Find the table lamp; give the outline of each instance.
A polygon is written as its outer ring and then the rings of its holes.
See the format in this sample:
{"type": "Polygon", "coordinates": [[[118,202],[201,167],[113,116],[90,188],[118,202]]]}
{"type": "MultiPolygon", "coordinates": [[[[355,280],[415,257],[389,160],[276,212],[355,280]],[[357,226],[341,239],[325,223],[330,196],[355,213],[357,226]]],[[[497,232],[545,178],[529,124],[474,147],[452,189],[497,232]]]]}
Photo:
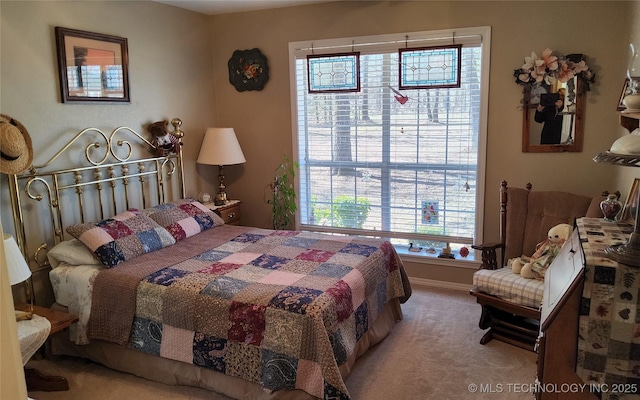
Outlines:
{"type": "MultiPolygon", "coordinates": [[[[3,233],[4,249],[5,254],[4,255],[6,262],[10,284],[12,286],[28,280],[32,276],[31,271],[26,261],[15,240],[11,235],[3,233]]],[[[28,291],[27,296],[29,299],[30,311],[28,312],[16,311],[16,319],[31,319],[33,308],[33,302],[31,293],[28,291]]]]}
{"type": "Polygon", "coordinates": [[[244,155],[240,146],[233,128],[208,128],[205,133],[197,161],[198,164],[215,165],[219,165],[219,190],[214,200],[214,204],[218,206],[227,204],[229,202],[225,191],[224,178],[224,166],[239,164],[246,162],[244,155]]]}

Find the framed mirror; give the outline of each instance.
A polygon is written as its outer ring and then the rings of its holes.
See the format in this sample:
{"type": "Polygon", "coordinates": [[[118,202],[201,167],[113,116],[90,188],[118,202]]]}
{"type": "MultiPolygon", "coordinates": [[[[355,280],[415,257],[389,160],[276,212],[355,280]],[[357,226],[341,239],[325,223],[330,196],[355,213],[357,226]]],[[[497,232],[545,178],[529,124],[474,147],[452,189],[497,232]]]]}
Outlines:
{"type": "Polygon", "coordinates": [[[128,51],[126,38],[89,32],[66,28],[55,27],[61,95],[62,103],[85,102],[129,103],[128,51]]]}
{"type": "Polygon", "coordinates": [[[576,76],[566,82],[557,81],[552,85],[548,85],[543,81],[533,85],[528,101],[523,104],[523,131],[522,152],[581,152],[583,144],[583,128],[586,92],[583,88],[583,81],[576,76]]]}

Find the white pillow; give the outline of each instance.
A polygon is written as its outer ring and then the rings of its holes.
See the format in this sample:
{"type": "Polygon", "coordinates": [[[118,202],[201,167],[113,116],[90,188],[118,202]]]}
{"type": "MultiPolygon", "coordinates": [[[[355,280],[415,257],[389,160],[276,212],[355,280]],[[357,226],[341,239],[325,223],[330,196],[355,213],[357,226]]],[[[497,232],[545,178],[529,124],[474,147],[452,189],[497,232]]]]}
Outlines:
{"type": "Polygon", "coordinates": [[[65,263],[70,266],[87,265],[102,265],[101,263],[87,247],[80,241],[74,238],[60,243],[53,247],[47,254],[49,262],[54,269],[61,263],[65,263]]]}

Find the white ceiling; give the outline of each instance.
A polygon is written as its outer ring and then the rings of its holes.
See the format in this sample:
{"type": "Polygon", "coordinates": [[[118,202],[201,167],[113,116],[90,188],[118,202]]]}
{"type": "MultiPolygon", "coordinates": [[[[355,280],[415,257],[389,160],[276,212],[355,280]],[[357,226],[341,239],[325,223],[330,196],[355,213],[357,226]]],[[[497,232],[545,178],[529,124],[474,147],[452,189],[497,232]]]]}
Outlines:
{"type": "Polygon", "coordinates": [[[279,8],[297,5],[328,2],[337,0],[153,0],[158,2],[190,10],[209,15],[224,14],[229,13],[269,9],[279,8]]]}

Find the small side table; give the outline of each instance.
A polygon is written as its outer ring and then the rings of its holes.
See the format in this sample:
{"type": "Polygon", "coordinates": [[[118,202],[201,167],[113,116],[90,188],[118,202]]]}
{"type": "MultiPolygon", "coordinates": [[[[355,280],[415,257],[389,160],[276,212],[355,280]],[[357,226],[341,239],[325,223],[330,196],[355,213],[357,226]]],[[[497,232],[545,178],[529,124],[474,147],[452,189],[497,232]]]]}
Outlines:
{"type": "MultiPolygon", "coordinates": [[[[65,329],[77,321],[79,318],[71,314],[44,307],[33,305],[33,311],[36,322],[44,319],[48,320],[47,327],[51,326],[46,335],[44,335],[45,330],[42,331],[44,336],[40,346],[45,342],[48,337],[65,329]]],[[[45,375],[32,368],[25,368],[25,378],[28,391],[61,391],[68,390],[69,386],[67,381],[64,377],[58,376],[51,376],[45,375]]],[[[27,304],[20,304],[15,306],[15,310],[25,311],[29,311],[31,307],[27,304]]],[[[21,329],[26,329],[30,321],[21,321],[18,323],[19,337],[21,329]],[[24,328],[21,328],[21,322],[24,322],[24,328]]],[[[33,355],[32,352],[24,363],[33,355]]]]}
{"type": "Polygon", "coordinates": [[[210,203],[204,203],[203,205],[207,207],[213,211],[217,214],[224,220],[225,224],[232,225],[240,225],[241,209],[241,201],[237,200],[230,200],[228,204],[217,206],[212,202],[210,203]]]}

